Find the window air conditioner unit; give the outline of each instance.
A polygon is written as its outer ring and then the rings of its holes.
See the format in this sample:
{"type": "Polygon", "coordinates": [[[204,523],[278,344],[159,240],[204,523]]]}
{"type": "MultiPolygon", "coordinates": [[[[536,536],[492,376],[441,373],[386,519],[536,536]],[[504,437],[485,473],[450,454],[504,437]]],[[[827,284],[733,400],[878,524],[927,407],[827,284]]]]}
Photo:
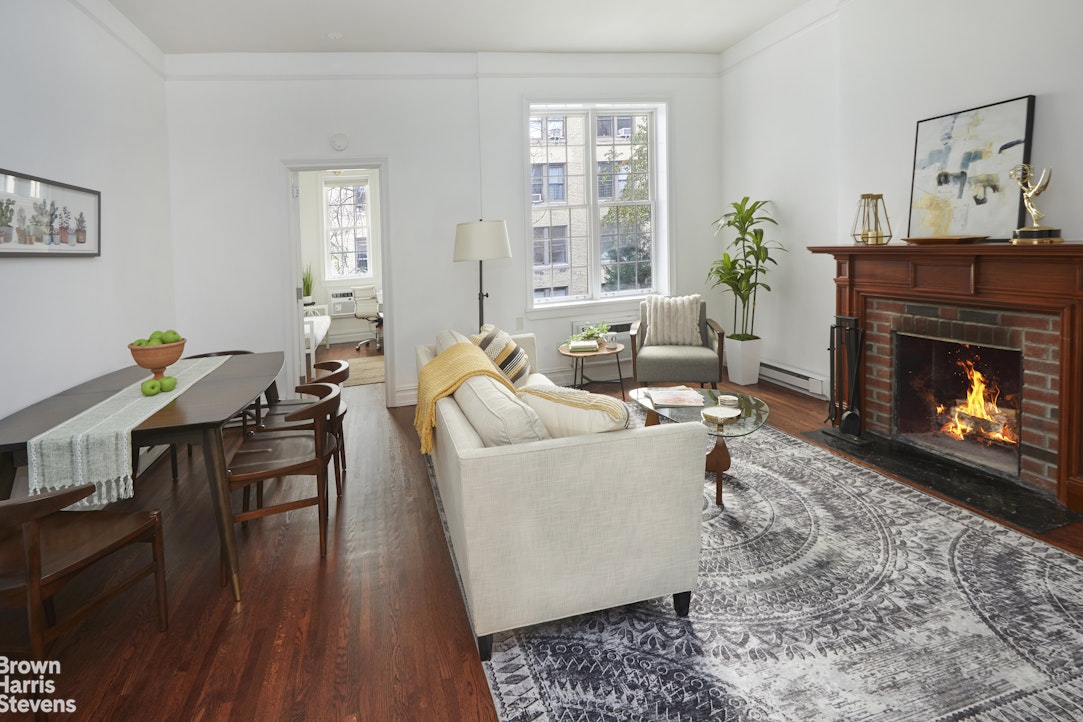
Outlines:
{"type": "Polygon", "coordinates": [[[353,294],[351,290],[346,290],[342,291],[334,291],[330,293],[330,313],[331,317],[342,317],[354,315],[354,307],[353,294]]]}

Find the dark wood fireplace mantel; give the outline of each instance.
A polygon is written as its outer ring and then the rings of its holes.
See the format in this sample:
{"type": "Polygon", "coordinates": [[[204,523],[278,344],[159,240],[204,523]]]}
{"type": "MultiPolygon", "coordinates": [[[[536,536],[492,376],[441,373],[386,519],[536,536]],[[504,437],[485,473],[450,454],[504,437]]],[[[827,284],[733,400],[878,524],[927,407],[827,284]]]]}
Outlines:
{"type": "Polygon", "coordinates": [[[823,246],[809,247],[811,252],[835,257],[836,314],[858,318],[858,325],[865,329],[870,299],[896,299],[904,301],[927,301],[979,308],[1047,313],[1059,316],[1059,407],[1056,420],[1059,461],[1057,477],[1057,498],[1072,510],[1083,511],[1083,241],[1048,245],[1012,245],[1008,243],[983,243],[933,246],[908,244],[823,246]]]}

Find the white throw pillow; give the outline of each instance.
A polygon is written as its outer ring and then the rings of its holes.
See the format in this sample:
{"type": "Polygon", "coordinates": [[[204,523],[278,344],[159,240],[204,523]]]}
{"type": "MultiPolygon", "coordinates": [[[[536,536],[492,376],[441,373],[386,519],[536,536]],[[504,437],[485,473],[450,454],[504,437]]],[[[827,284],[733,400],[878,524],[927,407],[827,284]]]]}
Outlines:
{"type": "Polygon", "coordinates": [[[510,445],[551,438],[544,423],[533,409],[511,393],[509,389],[494,378],[487,376],[473,376],[465,381],[453,394],[454,399],[483,442],[486,447],[510,445]]]}
{"type": "Polygon", "coordinates": [[[701,295],[694,294],[689,296],[677,297],[649,296],[645,299],[647,315],[647,327],[644,345],[703,345],[700,329],[701,295]]]}
{"type": "Polygon", "coordinates": [[[445,329],[438,332],[435,341],[436,354],[441,353],[451,346],[458,343],[470,343],[471,339],[467,336],[453,329],[445,329]]]}
{"type": "Polygon", "coordinates": [[[519,388],[519,397],[537,412],[552,438],[558,438],[611,431],[628,428],[630,420],[629,410],[623,402],[611,397],[580,390],[550,385],[537,385],[519,388]]]}

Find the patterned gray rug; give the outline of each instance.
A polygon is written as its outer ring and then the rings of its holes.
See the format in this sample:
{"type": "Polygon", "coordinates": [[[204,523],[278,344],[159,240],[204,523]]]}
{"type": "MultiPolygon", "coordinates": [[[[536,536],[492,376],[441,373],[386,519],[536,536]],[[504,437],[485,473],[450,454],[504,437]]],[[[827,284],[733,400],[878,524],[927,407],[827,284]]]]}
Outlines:
{"type": "Polygon", "coordinates": [[[504,721],[701,720],[1082,720],[1083,712],[1083,560],[967,512],[771,428],[730,442],[734,465],[725,476],[726,511],[715,508],[713,474],[704,480],[702,569],[688,618],[675,617],[668,597],[495,635],[492,661],[484,664],[499,717],[504,721]]]}

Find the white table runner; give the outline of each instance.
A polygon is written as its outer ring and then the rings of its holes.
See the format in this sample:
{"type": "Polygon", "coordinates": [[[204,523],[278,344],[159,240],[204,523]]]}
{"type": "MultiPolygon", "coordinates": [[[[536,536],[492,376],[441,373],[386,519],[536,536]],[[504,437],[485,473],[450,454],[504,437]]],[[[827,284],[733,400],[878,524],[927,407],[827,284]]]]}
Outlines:
{"type": "Polygon", "coordinates": [[[96,492],[69,508],[98,509],[113,501],[133,497],[131,430],[230,358],[225,356],[180,360],[169,367],[170,374],[178,380],[175,390],[147,397],[140,390],[142,379],[69,420],[33,438],[28,442],[29,492],[34,494],[91,483],[96,486],[96,492]]]}

